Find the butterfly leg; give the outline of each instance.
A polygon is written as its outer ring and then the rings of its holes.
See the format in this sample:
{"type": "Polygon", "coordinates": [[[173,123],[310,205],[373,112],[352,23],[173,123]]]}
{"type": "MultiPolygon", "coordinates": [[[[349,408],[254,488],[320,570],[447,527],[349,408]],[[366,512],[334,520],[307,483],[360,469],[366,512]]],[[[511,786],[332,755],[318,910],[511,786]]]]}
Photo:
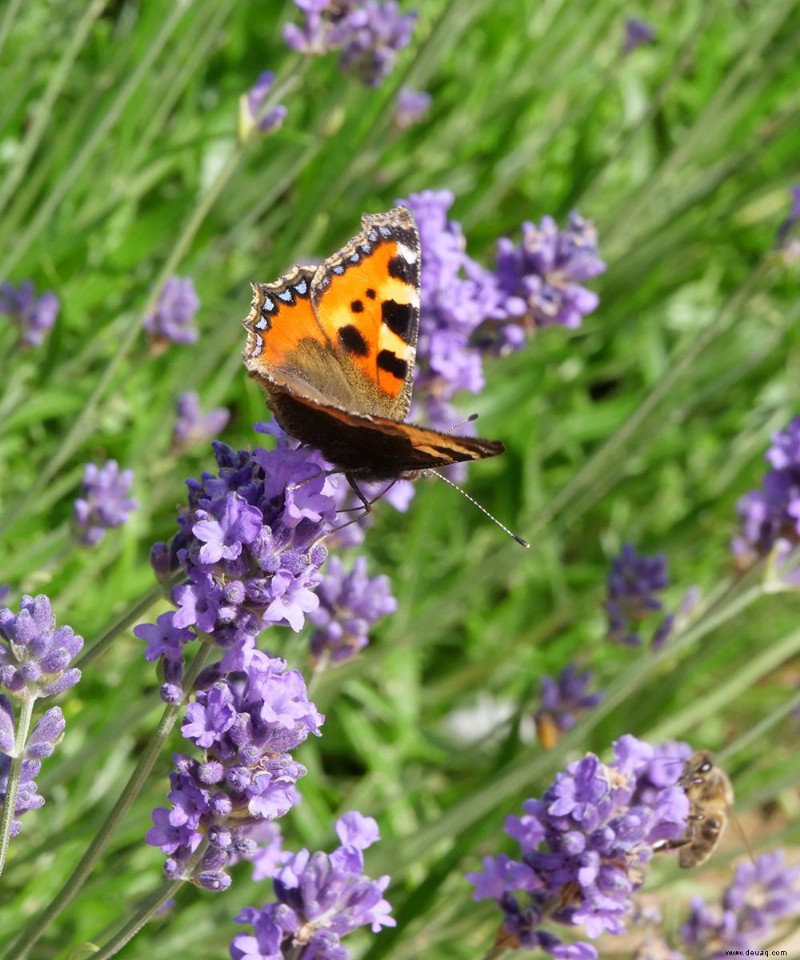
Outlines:
{"type": "Polygon", "coordinates": [[[321,469],[317,472],[297,482],[288,485],[288,489],[298,489],[308,483],[321,477],[326,478],[342,472],[335,468],[325,470],[321,469]]]}
{"type": "Polygon", "coordinates": [[[381,499],[396,481],[392,481],[386,488],[382,490],[372,499],[368,499],[350,474],[345,474],[346,479],[360,501],[360,505],[350,508],[345,508],[337,512],[341,513],[358,511],[357,515],[340,525],[325,533],[314,542],[313,546],[351,525],[357,522],[370,513],[374,503],[381,499]]]}

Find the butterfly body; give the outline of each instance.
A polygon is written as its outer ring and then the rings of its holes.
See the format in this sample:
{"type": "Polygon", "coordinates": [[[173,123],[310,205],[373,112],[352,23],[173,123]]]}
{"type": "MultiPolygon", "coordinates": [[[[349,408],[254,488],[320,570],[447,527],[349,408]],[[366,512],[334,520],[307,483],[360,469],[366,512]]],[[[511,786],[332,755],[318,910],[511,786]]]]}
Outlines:
{"type": "Polygon", "coordinates": [[[268,403],[281,427],[290,435],[320,450],[326,459],[353,480],[395,480],[449,464],[499,455],[505,449],[500,442],[447,434],[404,422],[410,406],[419,322],[420,286],[420,246],[415,220],[406,208],[398,207],[386,213],[362,217],[362,231],[341,250],[318,266],[298,266],[272,284],[253,284],[252,309],[243,323],[249,333],[243,359],[249,372],[265,390],[268,403]]]}

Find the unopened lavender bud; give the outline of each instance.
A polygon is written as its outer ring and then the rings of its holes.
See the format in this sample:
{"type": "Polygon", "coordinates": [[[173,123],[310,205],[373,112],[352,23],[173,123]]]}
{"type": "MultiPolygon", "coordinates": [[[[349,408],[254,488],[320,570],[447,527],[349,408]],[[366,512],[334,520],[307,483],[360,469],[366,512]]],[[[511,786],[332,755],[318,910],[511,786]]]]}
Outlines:
{"type": "Polygon", "coordinates": [[[228,889],[232,882],[231,877],[222,871],[207,871],[199,874],[196,879],[197,885],[210,892],[222,892],[228,889]]]}

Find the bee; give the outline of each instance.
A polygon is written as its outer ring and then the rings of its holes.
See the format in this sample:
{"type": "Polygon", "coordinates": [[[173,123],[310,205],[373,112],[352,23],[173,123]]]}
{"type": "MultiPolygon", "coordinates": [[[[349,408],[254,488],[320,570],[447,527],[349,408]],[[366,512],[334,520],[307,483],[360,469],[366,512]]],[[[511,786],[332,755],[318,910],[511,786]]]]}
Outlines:
{"type": "Polygon", "coordinates": [[[693,868],[706,862],[717,848],[727,825],[729,811],[734,801],[733,789],[729,777],[715,763],[709,751],[698,751],[689,758],[677,783],[685,792],[690,805],[686,831],[681,839],[668,841],[662,849],[679,849],[678,862],[681,868],[693,868]]]}

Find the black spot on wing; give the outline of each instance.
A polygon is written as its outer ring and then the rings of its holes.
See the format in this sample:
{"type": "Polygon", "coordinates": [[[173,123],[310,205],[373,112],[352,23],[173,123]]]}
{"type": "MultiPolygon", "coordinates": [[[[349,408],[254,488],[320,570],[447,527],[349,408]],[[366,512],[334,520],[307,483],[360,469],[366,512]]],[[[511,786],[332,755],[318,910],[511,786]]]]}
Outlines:
{"type": "Polygon", "coordinates": [[[338,332],[339,341],[345,350],[350,353],[359,356],[367,356],[369,353],[369,349],[365,339],[359,330],[354,325],[347,325],[340,328],[338,332]]]}
{"type": "Polygon", "coordinates": [[[396,356],[392,351],[383,349],[379,352],[376,359],[378,368],[390,374],[400,380],[404,380],[406,376],[408,368],[406,361],[396,356]]]}
{"type": "Polygon", "coordinates": [[[374,300],[376,297],[376,291],[372,288],[368,288],[366,291],[366,295],[369,299],[374,300]]]}
{"type": "Polygon", "coordinates": [[[350,308],[353,313],[362,313],[364,309],[363,301],[356,299],[351,302],[350,308]]]}
{"type": "Polygon", "coordinates": [[[411,340],[413,322],[415,314],[413,307],[409,304],[403,304],[391,299],[383,302],[381,306],[382,312],[382,320],[390,330],[407,343],[411,340]]]}
{"type": "Polygon", "coordinates": [[[415,287],[419,285],[419,261],[418,259],[411,263],[402,256],[396,255],[391,258],[388,262],[388,271],[391,276],[408,284],[415,287]]]}

